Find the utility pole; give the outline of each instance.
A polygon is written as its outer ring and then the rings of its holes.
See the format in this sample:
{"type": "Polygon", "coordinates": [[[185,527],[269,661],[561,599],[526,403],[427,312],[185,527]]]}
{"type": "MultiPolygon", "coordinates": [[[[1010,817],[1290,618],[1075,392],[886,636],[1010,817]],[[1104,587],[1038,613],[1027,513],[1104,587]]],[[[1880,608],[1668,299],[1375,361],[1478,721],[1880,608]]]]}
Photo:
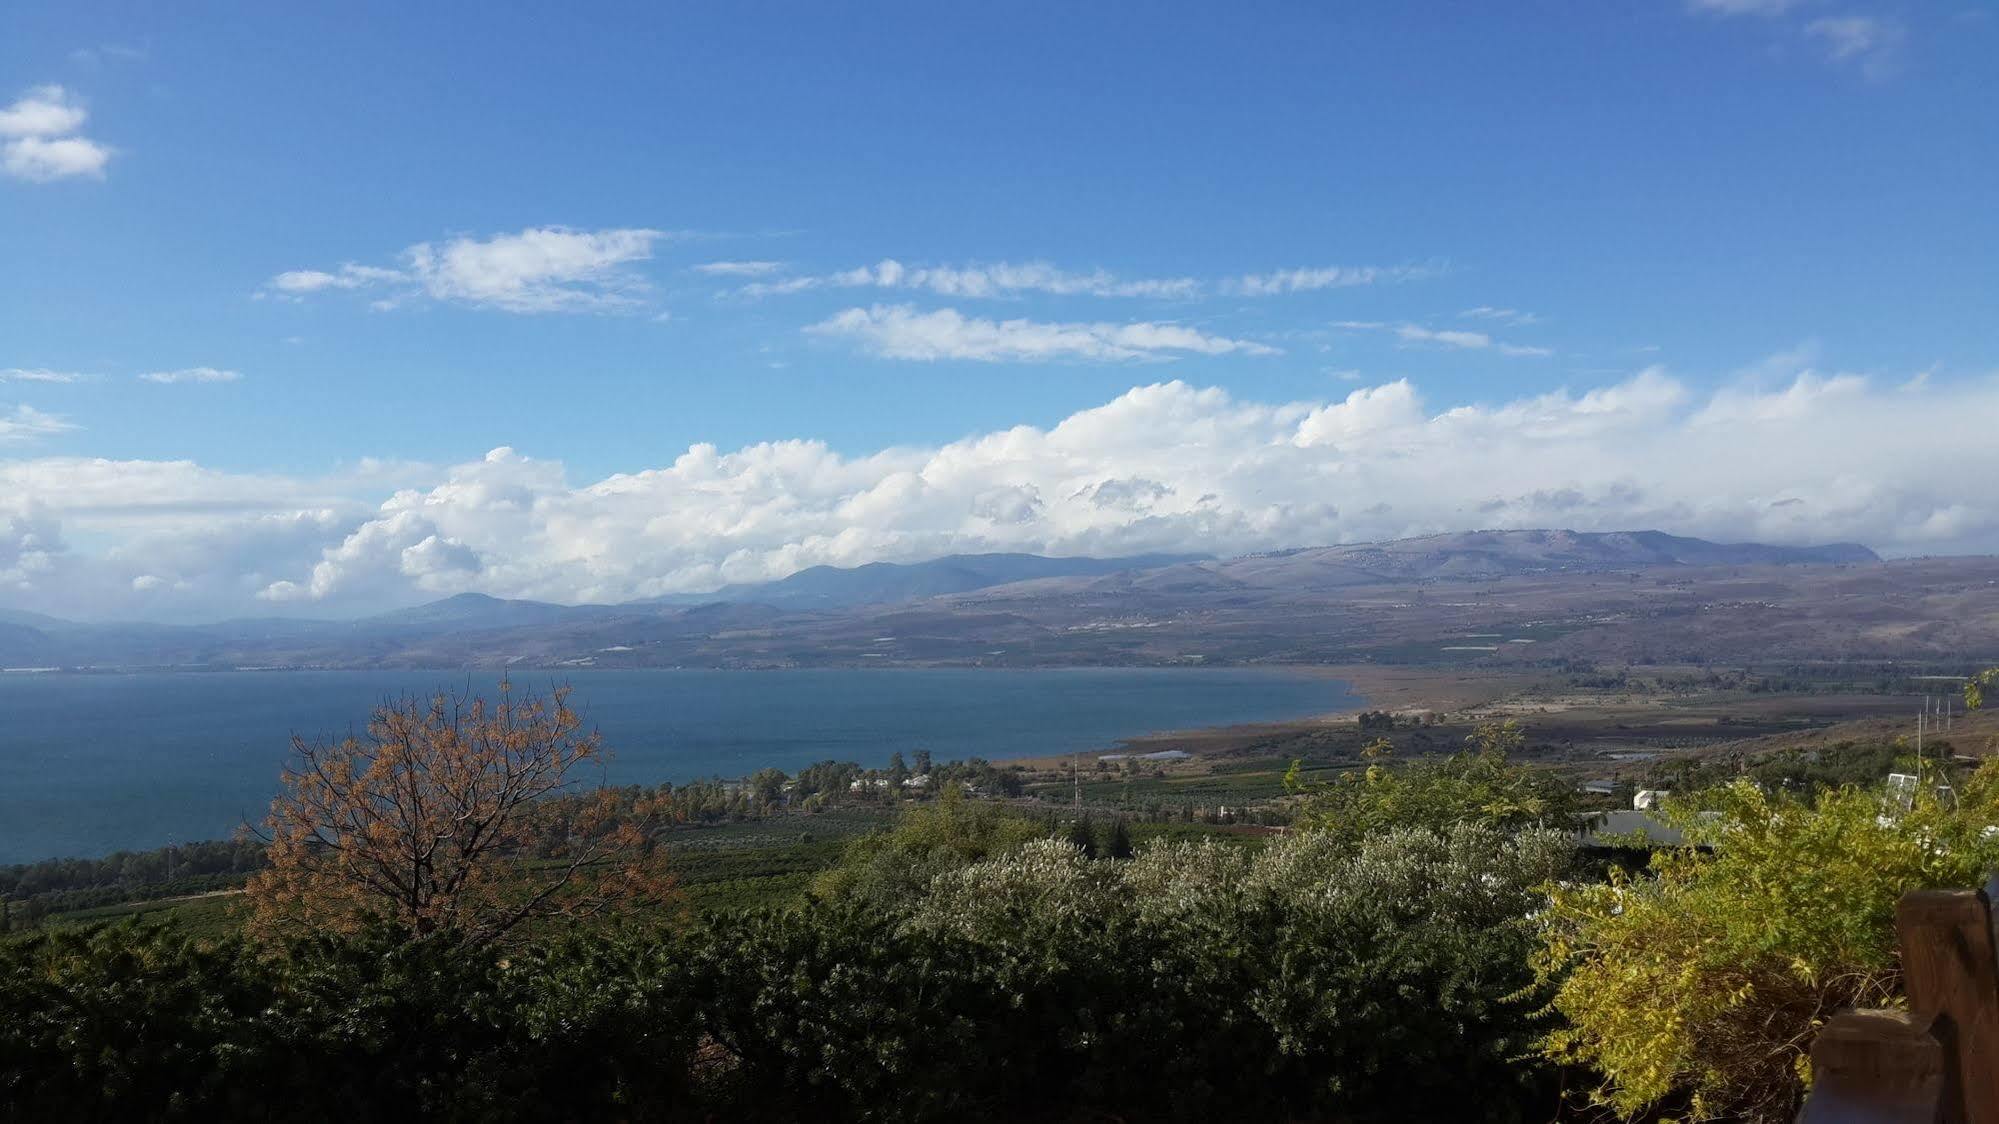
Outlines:
{"type": "Polygon", "coordinates": [[[1916,744],[1916,772],[1918,788],[1924,783],[1922,770],[1923,760],[1923,749],[1925,726],[1929,704],[1929,699],[1926,695],[1923,699],[1923,704],[1919,711],[1919,717],[1916,744]]]}
{"type": "Polygon", "coordinates": [[[1072,751],[1072,760],[1073,809],[1077,817],[1080,818],[1082,807],[1080,788],[1080,751],[1072,751]]]}

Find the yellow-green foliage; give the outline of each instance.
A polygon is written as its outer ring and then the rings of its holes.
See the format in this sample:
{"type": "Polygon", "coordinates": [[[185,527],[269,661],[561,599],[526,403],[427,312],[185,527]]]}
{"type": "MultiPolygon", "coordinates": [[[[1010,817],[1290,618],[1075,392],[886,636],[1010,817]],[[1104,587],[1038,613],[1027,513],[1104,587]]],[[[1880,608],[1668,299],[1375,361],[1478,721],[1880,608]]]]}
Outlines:
{"type": "Polygon", "coordinates": [[[1466,750],[1439,761],[1419,761],[1399,766],[1388,763],[1393,747],[1382,738],[1362,750],[1370,765],[1327,782],[1304,782],[1301,763],[1295,761],[1285,778],[1286,790],[1302,797],[1293,820],[1301,830],[1331,833],[1351,841],[1383,831],[1419,826],[1441,831],[1461,822],[1518,828],[1537,823],[1566,823],[1575,806],[1574,785],[1548,771],[1514,764],[1509,756],[1524,745],[1524,735],[1515,721],[1481,724],[1467,740],[1466,750]]]}
{"type": "Polygon", "coordinates": [[[851,843],[838,866],[819,875],[812,890],[821,897],[870,896],[887,902],[913,898],[938,874],[1004,852],[1043,835],[1042,827],[987,802],[966,800],[957,785],[949,785],[935,804],[910,808],[891,830],[871,833],[851,843]]]}
{"type": "Polygon", "coordinates": [[[1561,981],[1552,1005],[1568,1023],[1545,1042],[1551,1057],[1590,1065],[1606,1077],[1598,1098],[1627,1117],[1662,1108],[1699,1120],[1723,1115],[1752,1120],[1790,1120],[1808,1081],[1807,1050],[1817,1028],[1841,1007],[1892,1003],[1900,988],[1893,925],[1895,900],[1912,888],[1976,886],[1999,854],[1981,830],[1994,819],[1981,807],[1954,808],[1923,796],[1910,811],[1885,816],[1879,796],[1849,787],[1826,794],[1810,805],[1739,782],[1667,812],[1690,839],[1714,850],[1670,849],[1654,854],[1649,876],[1615,873],[1609,882],[1557,888],[1545,917],[1537,967],[1544,979],[1561,981]]]}
{"type": "Polygon", "coordinates": [[[1986,692],[1999,689],[1999,667],[1987,669],[1967,681],[1964,688],[1964,696],[1967,706],[1972,709],[1982,708],[1986,692]]]}

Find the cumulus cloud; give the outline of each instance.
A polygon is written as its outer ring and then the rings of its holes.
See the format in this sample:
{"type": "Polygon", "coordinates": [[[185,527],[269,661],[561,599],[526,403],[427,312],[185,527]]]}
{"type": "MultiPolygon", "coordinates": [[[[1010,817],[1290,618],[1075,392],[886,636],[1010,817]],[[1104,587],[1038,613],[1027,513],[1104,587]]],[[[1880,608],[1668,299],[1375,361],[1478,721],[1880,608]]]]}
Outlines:
{"type": "Polygon", "coordinates": [[[869,352],[888,358],[915,360],[1042,361],[1069,359],[1104,361],[1169,358],[1184,354],[1220,355],[1224,354],[1273,355],[1277,350],[1261,343],[1206,334],[1187,326],[1160,322],[1112,323],[1060,323],[1013,319],[1001,321],[966,316],[952,308],[920,313],[908,305],[848,309],[806,329],[812,335],[853,339],[869,352]]]}
{"type": "Polygon", "coordinates": [[[77,428],[60,416],[49,414],[23,404],[8,409],[0,408],[0,443],[23,442],[72,430],[77,428]]]}
{"type": "Polygon", "coordinates": [[[974,264],[962,266],[911,267],[891,258],[877,263],[824,275],[807,275],[745,285],[736,292],[747,297],[778,295],[822,288],[870,288],[920,290],[958,298],[993,298],[1035,293],[1063,296],[1186,299],[1199,295],[1200,283],[1192,278],[1124,279],[1100,269],[1084,273],[1063,270],[1045,262],[974,264]]]}
{"type": "Polygon", "coordinates": [[[364,461],[337,475],[315,478],[222,472],[185,461],[121,461],[79,456],[0,461],[0,602],[56,614],[97,619],[129,617],[199,620],[239,614],[258,604],[255,595],[276,581],[308,572],[323,553],[379,509],[381,493],[407,482],[436,479],[426,466],[364,461]],[[88,553],[71,549],[63,533],[66,529],[102,548],[88,553]]]}
{"type": "Polygon", "coordinates": [[[46,85],[30,89],[10,105],[0,110],[0,136],[10,137],[63,135],[77,132],[87,119],[87,113],[68,90],[58,85],[46,85]]]}
{"type": "Polygon", "coordinates": [[[991,489],[974,496],[970,511],[973,516],[1004,524],[1020,524],[1029,523],[1040,516],[1043,506],[1038,490],[1032,484],[1020,484],[991,489]]]}
{"type": "Polygon", "coordinates": [[[1999,477],[1999,455],[1986,420],[1999,414],[1999,376],[1908,383],[1791,363],[1765,363],[1721,387],[1702,389],[1654,367],[1609,384],[1485,404],[1431,403],[1407,380],[1364,386],[1329,400],[1270,403],[1172,381],[1139,387],[1048,428],[1019,425],[936,446],[844,455],[817,441],[774,441],[728,451],[697,444],[656,469],[575,482],[562,463],[503,448],[467,464],[311,480],[223,473],[182,462],[101,462],[69,457],[0,462],[1,602],[41,608],[122,606],[148,614],[191,603],[231,611],[361,611],[464,591],[564,601],[617,601],[781,577],[810,565],[919,560],[953,552],[1014,551],[1100,556],[1162,550],[1226,554],[1485,527],[1655,528],[1719,539],[1799,543],[1852,540],[1900,554],[1999,550],[1999,499],[1963,483],[1999,477]]]}
{"type": "Polygon", "coordinates": [[[58,521],[47,511],[30,502],[10,510],[0,508],[0,592],[7,589],[34,590],[38,581],[45,581],[56,569],[58,560],[67,551],[58,521]]]}
{"type": "Polygon", "coordinates": [[[647,280],[630,267],[651,258],[654,244],[667,236],[663,231],[627,227],[586,232],[552,225],[482,238],[465,236],[413,245],[401,252],[399,268],[344,263],[335,270],[297,269],[276,274],[260,294],[292,299],[329,290],[382,289],[388,294],[371,303],[380,310],[421,299],[520,313],[626,309],[640,304],[651,288],[647,280]]]}
{"type": "Polygon", "coordinates": [[[440,535],[435,525],[418,512],[403,510],[365,523],[336,546],[325,550],[306,581],[276,580],[257,594],[269,601],[323,601],[359,588],[372,589],[406,583],[411,587],[436,593],[477,575],[482,565],[478,554],[463,543],[440,535]]]}
{"type": "Polygon", "coordinates": [[[44,182],[77,177],[101,178],[112,153],[110,148],[77,134],[87,119],[87,112],[72,93],[58,84],[32,88],[0,111],[0,173],[29,182],[44,182]]]}
{"type": "Polygon", "coordinates": [[[137,376],[140,380],[161,384],[204,383],[222,383],[239,381],[242,377],[238,371],[204,366],[146,372],[137,376]]]}

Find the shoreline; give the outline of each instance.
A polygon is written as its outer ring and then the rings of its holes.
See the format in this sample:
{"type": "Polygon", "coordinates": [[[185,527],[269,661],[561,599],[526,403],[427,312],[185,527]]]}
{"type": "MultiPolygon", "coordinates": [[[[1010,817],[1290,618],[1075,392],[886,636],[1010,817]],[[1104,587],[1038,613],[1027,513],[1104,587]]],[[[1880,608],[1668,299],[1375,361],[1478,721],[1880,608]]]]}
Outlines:
{"type": "MultiPolygon", "coordinates": [[[[1360,712],[1383,709],[1399,715],[1427,712],[1449,713],[1486,706],[1538,680],[1538,676],[1516,672],[1358,664],[1249,665],[1311,678],[1334,680],[1344,684],[1356,702],[1343,709],[1281,720],[1162,730],[1120,739],[1109,746],[1081,752],[1095,758],[1111,755],[1140,756],[1150,753],[1178,750],[1190,755],[1180,763],[1230,756],[1260,744],[1355,722],[1360,712]]],[[[1045,770],[1067,768],[1073,753],[1010,757],[994,762],[1045,770]]]]}

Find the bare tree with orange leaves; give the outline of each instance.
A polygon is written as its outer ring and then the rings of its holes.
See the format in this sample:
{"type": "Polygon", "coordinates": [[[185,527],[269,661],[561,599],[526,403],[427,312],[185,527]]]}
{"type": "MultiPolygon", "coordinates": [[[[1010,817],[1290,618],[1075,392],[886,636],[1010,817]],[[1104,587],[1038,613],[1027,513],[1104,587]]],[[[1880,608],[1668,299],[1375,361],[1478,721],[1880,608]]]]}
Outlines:
{"type": "Polygon", "coordinates": [[[364,737],[312,742],[294,736],[294,755],[265,823],[269,862],[248,887],[257,929],[272,936],[310,926],[350,930],[372,919],[389,921],[416,937],[450,929],[478,942],[496,941],[532,919],[551,916],[584,917],[657,905],[671,890],[649,807],[604,788],[581,792],[573,773],[607,758],[600,736],[567,705],[568,689],[519,697],[503,679],[495,702],[440,693],[426,702],[410,697],[376,707],[364,737]]]}

